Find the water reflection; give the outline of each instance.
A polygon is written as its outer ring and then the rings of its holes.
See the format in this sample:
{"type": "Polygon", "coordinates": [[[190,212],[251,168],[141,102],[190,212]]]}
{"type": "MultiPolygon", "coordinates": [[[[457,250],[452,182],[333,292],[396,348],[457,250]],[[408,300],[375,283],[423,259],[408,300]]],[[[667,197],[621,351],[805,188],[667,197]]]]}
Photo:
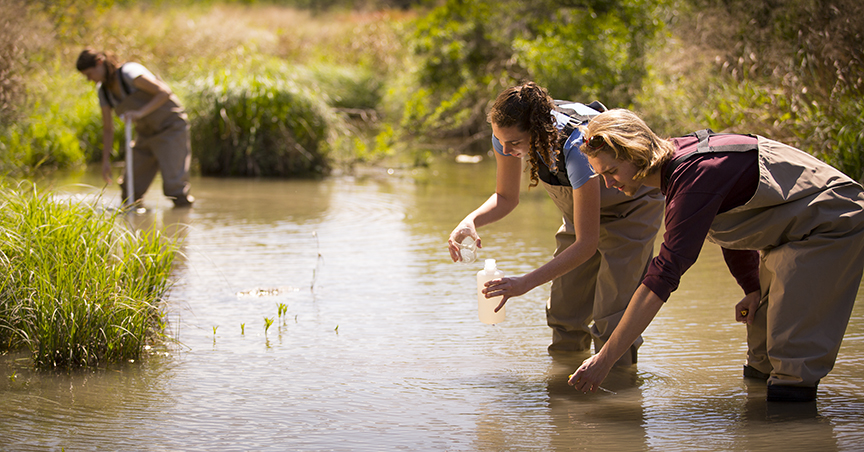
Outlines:
{"type": "MultiPolygon", "coordinates": [[[[192,188],[198,201],[193,209],[173,209],[169,200],[147,194],[148,212],[127,217],[133,228],[157,228],[184,241],[167,307],[172,334],[179,342],[175,348],[153,351],[141,361],[103,370],[58,374],[33,373],[19,356],[0,356],[0,450],[391,450],[775,450],[858,450],[864,439],[864,304],[856,305],[835,370],[821,384],[815,405],[765,403],[765,383],[743,380],[744,328],[734,322],[733,306],[741,296],[716,247],[708,246],[646,333],[637,367],[614,370],[602,386],[612,392],[580,394],[565,382],[587,353],[547,354],[551,334],[544,316],[548,285],[508,302],[507,321],[491,327],[477,320],[474,276],[481,265],[452,264],[446,250],[447,234],[464,214],[484,200],[494,187],[494,162],[487,160],[474,166],[439,162],[421,171],[367,174],[312,181],[195,179],[192,188]],[[278,316],[278,305],[287,305],[287,312],[278,316]],[[274,321],[265,334],[265,317],[274,321]]],[[[541,189],[524,194],[517,212],[485,229],[479,259],[494,257],[508,274],[522,274],[545,262],[552,253],[560,214],[541,189]]],[[[74,183],[95,184],[98,173],[54,181],[61,188],[74,183]]]]}
{"type": "Polygon", "coordinates": [[[593,393],[582,394],[567,384],[568,376],[588,357],[588,353],[563,353],[559,352],[554,355],[547,379],[548,405],[555,433],[549,450],[617,450],[624,447],[634,450],[647,450],[648,438],[646,431],[641,380],[636,367],[622,368],[614,368],[602,386],[603,390],[593,393]]]}

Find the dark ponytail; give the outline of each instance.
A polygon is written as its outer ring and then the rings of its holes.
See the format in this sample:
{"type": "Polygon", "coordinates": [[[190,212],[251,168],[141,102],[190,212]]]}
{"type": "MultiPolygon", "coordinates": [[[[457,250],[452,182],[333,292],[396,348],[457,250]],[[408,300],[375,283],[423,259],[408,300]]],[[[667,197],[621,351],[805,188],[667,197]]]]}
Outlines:
{"type": "Polygon", "coordinates": [[[76,62],[76,69],[80,72],[90,68],[95,67],[100,59],[105,63],[106,71],[106,81],[112,79],[120,65],[119,61],[113,53],[107,51],[99,52],[89,47],[81,52],[76,62]]]}
{"type": "Polygon", "coordinates": [[[539,184],[538,165],[545,164],[554,170],[557,156],[560,151],[559,138],[559,133],[551,113],[554,108],[554,101],[545,89],[532,82],[527,82],[507,89],[498,95],[488,115],[488,121],[499,127],[516,127],[521,131],[528,132],[530,139],[529,146],[530,178],[532,187],[539,184]]]}

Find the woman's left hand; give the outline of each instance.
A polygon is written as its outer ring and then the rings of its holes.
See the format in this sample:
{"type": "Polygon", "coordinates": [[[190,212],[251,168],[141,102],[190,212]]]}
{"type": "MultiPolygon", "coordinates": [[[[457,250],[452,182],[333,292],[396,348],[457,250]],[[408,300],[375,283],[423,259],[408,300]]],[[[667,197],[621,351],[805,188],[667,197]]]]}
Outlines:
{"type": "Polygon", "coordinates": [[[761,292],[757,290],[747,294],[740,302],[735,305],[735,317],[736,321],[744,323],[748,325],[752,325],[755,318],[755,313],[761,301],[761,292]]]}
{"type": "Polygon", "coordinates": [[[533,287],[527,287],[524,277],[506,277],[499,279],[493,280],[486,283],[486,288],[481,291],[489,298],[503,296],[501,301],[494,311],[497,312],[503,307],[509,298],[519,296],[528,292],[533,287]]]}

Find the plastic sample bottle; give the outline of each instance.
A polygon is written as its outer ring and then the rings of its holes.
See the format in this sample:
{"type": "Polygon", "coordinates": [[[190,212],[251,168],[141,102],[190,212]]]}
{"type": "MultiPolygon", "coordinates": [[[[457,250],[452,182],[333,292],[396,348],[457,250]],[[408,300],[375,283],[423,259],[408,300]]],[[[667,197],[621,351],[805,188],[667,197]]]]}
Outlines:
{"type": "Polygon", "coordinates": [[[486,259],[484,269],[477,273],[478,313],[480,321],[487,324],[494,324],[499,323],[505,320],[505,307],[503,307],[496,313],[494,310],[500,303],[503,297],[499,296],[491,298],[486,298],[482,291],[485,287],[485,283],[491,280],[502,278],[505,273],[497,268],[495,259],[486,259]]]}

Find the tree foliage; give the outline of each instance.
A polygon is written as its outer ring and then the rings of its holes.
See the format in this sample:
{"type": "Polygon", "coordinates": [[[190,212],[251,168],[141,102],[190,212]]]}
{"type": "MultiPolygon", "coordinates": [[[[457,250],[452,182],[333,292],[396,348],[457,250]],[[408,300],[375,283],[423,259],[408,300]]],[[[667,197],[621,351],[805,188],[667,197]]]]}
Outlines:
{"type": "Polygon", "coordinates": [[[652,38],[663,26],[658,17],[658,3],[639,0],[602,1],[598,0],[570,1],[541,0],[533,2],[510,0],[447,0],[445,4],[419,20],[411,40],[413,53],[419,60],[415,79],[418,88],[406,104],[403,126],[431,136],[470,136],[484,128],[486,107],[499,91],[521,80],[531,79],[548,88],[554,98],[585,100],[599,99],[610,105],[627,106],[631,104],[645,74],[644,57],[652,38]]]}

